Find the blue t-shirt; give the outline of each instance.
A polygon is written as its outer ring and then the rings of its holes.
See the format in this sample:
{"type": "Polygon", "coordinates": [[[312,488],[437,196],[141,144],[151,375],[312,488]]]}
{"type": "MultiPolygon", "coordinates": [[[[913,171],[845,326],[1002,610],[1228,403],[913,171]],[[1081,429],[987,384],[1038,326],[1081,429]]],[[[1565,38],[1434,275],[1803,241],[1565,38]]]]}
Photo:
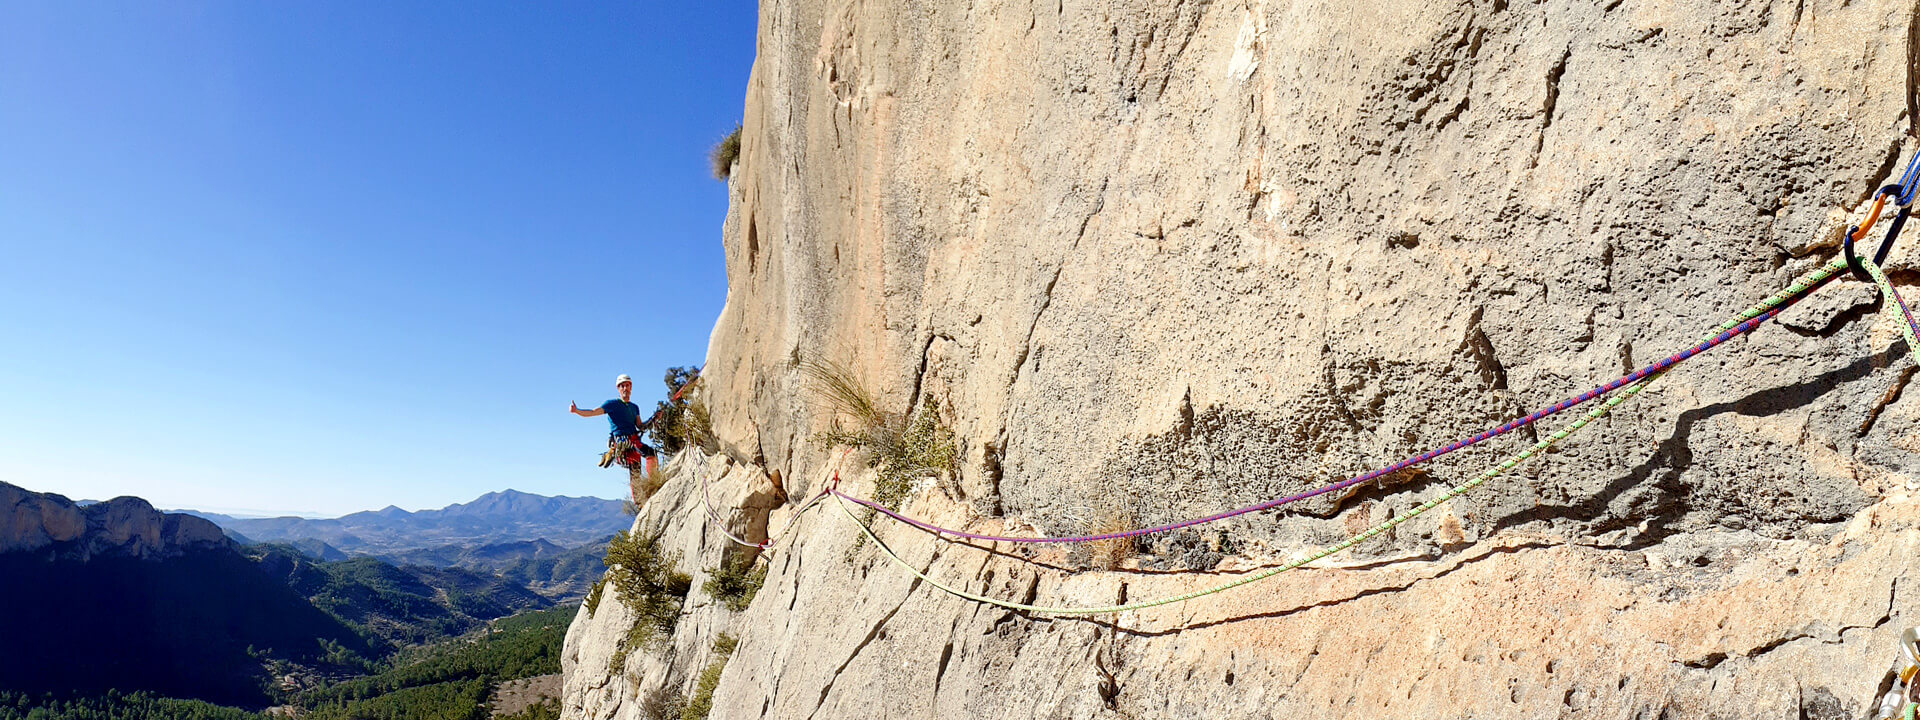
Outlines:
{"type": "Polygon", "coordinates": [[[604,411],[611,425],[612,433],[617,436],[639,435],[639,408],[636,404],[615,398],[606,402],[599,409],[604,411]]]}

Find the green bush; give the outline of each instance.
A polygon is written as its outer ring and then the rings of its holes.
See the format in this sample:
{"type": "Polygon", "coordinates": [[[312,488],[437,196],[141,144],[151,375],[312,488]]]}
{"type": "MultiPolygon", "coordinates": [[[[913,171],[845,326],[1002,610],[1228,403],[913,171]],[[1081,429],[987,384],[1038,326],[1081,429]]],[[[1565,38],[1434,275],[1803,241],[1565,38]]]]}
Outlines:
{"type": "Polygon", "coordinates": [[[756,563],[744,556],[733,562],[723,561],[719,567],[708,569],[709,578],[702,585],[703,591],[733,612],[744,611],[764,584],[768,567],[756,563]]]}
{"type": "Polygon", "coordinates": [[[691,586],[691,577],[675,570],[679,556],[660,549],[657,537],[621,532],[609,542],[605,563],[608,568],[607,577],[622,603],[637,616],[635,634],[641,644],[653,638],[656,633],[670,633],[677,622],[682,603],[691,586]]]}
{"type": "MultiPolygon", "coordinates": [[[[689,391],[673,402],[658,401],[653,423],[648,430],[648,436],[654,446],[667,455],[678,453],[687,443],[688,434],[685,424],[685,416],[693,391],[689,391]]],[[[667,397],[672,398],[697,377],[698,368],[689,367],[671,367],[665,371],[663,381],[667,390],[667,397]]]]}
{"type": "Polygon", "coordinates": [[[583,605],[589,617],[593,616],[596,611],[609,577],[604,575],[594,582],[584,599],[583,605]]]}
{"type": "Polygon", "coordinates": [[[644,720],[679,720],[687,707],[687,699],[677,686],[664,688],[647,696],[641,701],[640,714],[644,720]]]}
{"type": "Polygon", "coordinates": [[[737,124],[735,128],[711,150],[710,155],[713,176],[719,180],[729,180],[732,167],[741,152],[741,139],[743,126],[737,124]]]}
{"type": "Polygon", "coordinates": [[[737,640],[730,635],[723,633],[717,638],[713,649],[717,657],[702,671],[696,686],[694,694],[680,714],[681,720],[706,720],[712,709],[712,697],[731,654],[737,646],[737,640]]]}

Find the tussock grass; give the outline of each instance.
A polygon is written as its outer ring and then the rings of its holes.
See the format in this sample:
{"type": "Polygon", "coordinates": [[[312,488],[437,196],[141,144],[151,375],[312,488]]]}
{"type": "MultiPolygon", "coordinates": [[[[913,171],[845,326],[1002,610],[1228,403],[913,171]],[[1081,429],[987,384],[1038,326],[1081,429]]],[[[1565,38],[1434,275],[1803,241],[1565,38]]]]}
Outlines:
{"type": "Polygon", "coordinates": [[[682,425],[682,440],[685,444],[698,446],[709,452],[714,452],[718,447],[718,438],[714,432],[711,411],[703,397],[697,395],[687,403],[682,425]]]}
{"type": "Polygon", "coordinates": [[[807,382],[807,389],[825,402],[839,415],[849,418],[854,428],[869,428],[889,425],[895,421],[892,415],[881,410],[878,398],[847,366],[831,360],[809,360],[802,363],[800,369],[807,382]]]}
{"type": "Polygon", "coordinates": [[[956,471],[958,464],[957,438],[942,420],[939,401],[929,398],[911,415],[885,410],[878,396],[847,367],[836,362],[815,360],[802,363],[801,368],[809,392],[825,402],[834,414],[833,426],[813,438],[823,445],[855,448],[864,451],[865,465],[877,471],[874,501],[895,509],[904,501],[916,479],[956,471]]]}
{"type": "Polygon", "coordinates": [[[629,468],[630,484],[630,490],[632,494],[632,502],[636,508],[642,505],[666,483],[667,478],[663,470],[656,463],[652,469],[644,469],[644,462],[641,468],[629,468]]]}
{"type": "Polygon", "coordinates": [[[712,173],[715,179],[724,181],[729,179],[732,167],[741,153],[741,139],[743,126],[737,124],[735,128],[712,149],[709,155],[712,173]]]}
{"type": "MultiPolygon", "coordinates": [[[[1103,534],[1128,531],[1138,528],[1137,516],[1130,502],[1118,497],[1109,497],[1095,514],[1087,534],[1103,534]]],[[[1111,571],[1117,569],[1136,554],[1135,538],[1127,537],[1092,541],[1087,544],[1089,563],[1098,569],[1111,571]]]]}

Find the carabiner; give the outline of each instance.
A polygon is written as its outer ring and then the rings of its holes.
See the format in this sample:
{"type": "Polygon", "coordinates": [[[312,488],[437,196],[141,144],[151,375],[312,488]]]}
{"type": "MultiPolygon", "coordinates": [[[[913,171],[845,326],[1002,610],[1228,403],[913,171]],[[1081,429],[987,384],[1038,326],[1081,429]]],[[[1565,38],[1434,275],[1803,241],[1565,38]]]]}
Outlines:
{"type": "MultiPolygon", "coordinates": [[[[1898,204],[1904,187],[1899,184],[1890,184],[1881,188],[1876,192],[1873,206],[1863,224],[1850,227],[1843,240],[1843,252],[1848,266],[1854,276],[1864,282],[1872,282],[1872,278],[1859,262],[1854,250],[1854,242],[1863,239],[1881,215],[1887,198],[1893,197],[1898,204]]],[[[1911,212],[1910,204],[1899,204],[1900,211],[1895,217],[1874,256],[1875,265],[1883,263],[1911,212]]]]}

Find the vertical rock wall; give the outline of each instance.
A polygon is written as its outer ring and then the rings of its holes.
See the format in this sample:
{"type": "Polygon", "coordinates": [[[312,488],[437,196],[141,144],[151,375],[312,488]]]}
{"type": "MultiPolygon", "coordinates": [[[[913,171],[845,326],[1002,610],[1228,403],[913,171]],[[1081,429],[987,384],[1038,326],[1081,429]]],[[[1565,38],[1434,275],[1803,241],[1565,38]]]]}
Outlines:
{"type": "MultiPolygon", "coordinates": [[[[729,303],[714,331],[705,378],[725,456],[690,460],[675,484],[714,479],[717,497],[790,498],[770,513],[783,520],[828,477],[830,455],[810,439],[830,418],[803,386],[805,360],[846,362],[898,410],[938,401],[963,444],[961,472],[910,500],[912,514],[1024,533],[1072,534],[1119,505],[1147,524],[1201,515],[1320,485],[1468,435],[1664,356],[1833,254],[1845,215],[1896,169],[1913,124],[1913,4],[1890,2],[1181,2],[1155,1],[909,3],[766,1],[726,228],[729,303]]],[[[767,590],[737,618],[695,597],[674,648],[610,673],[578,659],[568,677],[569,717],[638,717],[648,688],[690,686],[720,625],[741,639],[716,691],[714,717],[1237,717],[1414,714],[1481,717],[1862,716],[1909,612],[1896,591],[1915,568],[1920,405],[1901,391],[1914,372],[1868,288],[1843,279],[1758,332],[1690,363],[1555,453],[1358,549],[1346,565],[1299,572],[1197,603],[1089,620],[1051,620],[974,605],[933,591],[878,555],[830,505],[809,512],[771,555],[767,590]]],[[[931,574],[985,594],[1050,603],[1107,603],[1199,588],[1401,513],[1530,441],[1527,433],[1346,496],[1158,542],[1127,572],[1082,572],[1074,553],[1000,557],[882,525],[886,543],[931,574]]],[[[695,504],[652,502],[642,520],[686,548],[687,568],[714,566],[721,548],[695,504]]],[[[625,631],[611,613],[576,625],[570,655],[625,631]]],[[[742,533],[767,526],[769,511],[718,503],[742,533]]],[[[1895,281],[1911,282],[1911,242],[1892,257],[1895,281]]]]}

